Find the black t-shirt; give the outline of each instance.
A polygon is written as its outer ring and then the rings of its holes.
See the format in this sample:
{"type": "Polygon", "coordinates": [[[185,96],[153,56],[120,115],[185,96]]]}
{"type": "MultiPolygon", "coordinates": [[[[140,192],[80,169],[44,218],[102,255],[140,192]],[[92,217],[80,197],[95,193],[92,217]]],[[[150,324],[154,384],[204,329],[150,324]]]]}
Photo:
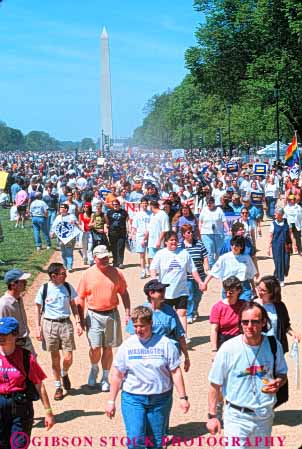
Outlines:
{"type": "Polygon", "coordinates": [[[128,213],[123,209],[119,209],[118,211],[112,210],[107,211],[107,215],[109,222],[109,233],[117,233],[126,234],[126,222],[128,217],[128,213]]]}

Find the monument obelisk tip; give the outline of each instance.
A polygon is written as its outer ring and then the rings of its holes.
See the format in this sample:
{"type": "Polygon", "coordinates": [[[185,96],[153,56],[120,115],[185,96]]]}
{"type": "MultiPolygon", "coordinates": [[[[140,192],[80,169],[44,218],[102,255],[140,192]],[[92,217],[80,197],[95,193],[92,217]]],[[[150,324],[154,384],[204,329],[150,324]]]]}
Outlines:
{"type": "Polygon", "coordinates": [[[108,39],[108,35],[105,25],[102,30],[101,37],[101,39],[108,39]]]}

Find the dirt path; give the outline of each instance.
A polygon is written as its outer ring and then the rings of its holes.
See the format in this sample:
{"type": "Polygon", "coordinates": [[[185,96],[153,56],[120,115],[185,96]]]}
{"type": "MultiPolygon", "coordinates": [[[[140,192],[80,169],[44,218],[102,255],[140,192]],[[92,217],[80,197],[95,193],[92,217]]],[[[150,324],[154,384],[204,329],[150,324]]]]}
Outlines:
{"type": "MultiPolygon", "coordinates": [[[[36,404],[35,423],[32,435],[33,439],[31,447],[82,447],[125,447],[125,441],[119,441],[125,434],[118,401],[116,418],[110,421],[103,413],[108,394],[85,387],[89,370],[88,347],[86,335],[76,339],[77,349],[74,362],[70,374],[73,390],[60,402],[51,401],[58,424],[47,434],[43,428],[43,409],[40,403],[36,404]],[[53,441],[50,437],[57,437],[53,441]]],[[[208,292],[204,295],[200,308],[201,317],[199,321],[189,326],[189,336],[193,339],[190,354],[192,366],[189,373],[184,376],[191,405],[191,411],[185,416],[179,411],[177,394],[175,398],[171,416],[171,434],[195,439],[193,444],[188,441],[187,446],[196,447],[216,446],[214,438],[206,441],[208,436],[204,424],[207,417],[207,395],[208,385],[207,376],[210,366],[209,326],[208,318],[211,305],[219,299],[220,282],[213,281],[208,292]],[[203,436],[204,440],[198,439],[203,436]]],[[[302,390],[296,390],[294,384],[294,367],[292,359],[287,355],[289,370],[290,392],[290,401],[279,408],[276,414],[273,435],[285,437],[284,447],[291,449],[298,449],[302,441],[302,390]]],[[[302,274],[302,258],[296,255],[292,257],[290,274],[282,293],[288,308],[294,329],[302,330],[301,298],[302,274]]],[[[142,290],[145,281],[139,279],[138,256],[127,253],[125,274],[128,284],[132,305],[139,305],[145,299],[142,290]]],[[[273,273],[273,262],[266,255],[269,222],[265,222],[263,228],[263,237],[257,240],[257,244],[261,251],[258,252],[260,273],[264,275],[273,273]]],[[[41,273],[35,281],[27,295],[25,301],[31,329],[34,329],[33,324],[34,298],[37,288],[48,279],[46,273],[41,273]]],[[[52,399],[54,392],[54,387],[51,376],[50,355],[41,351],[38,341],[33,340],[39,355],[39,361],[50,378],[45,383],[52,399]]],[[[74,273],[68,275],[68,280],[76,287],[83,269],[79,252],[76,251],[74,273]]],[[[53,261],[61,261],[59,251],[53,255],[53,261]]],[[[280,448],[280,444],[275,438],[274,445],[280,448]]],[[[186,447],[183,443],[181,447],[186,447]]]]}

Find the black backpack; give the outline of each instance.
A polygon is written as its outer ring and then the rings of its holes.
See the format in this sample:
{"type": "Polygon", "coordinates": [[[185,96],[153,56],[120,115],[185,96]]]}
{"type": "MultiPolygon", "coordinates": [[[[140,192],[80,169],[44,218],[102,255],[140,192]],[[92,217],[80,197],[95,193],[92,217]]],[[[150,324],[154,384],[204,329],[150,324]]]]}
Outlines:
{"type": "MultiPolygon", "coordinates": [[[[289,400],[289,396],[288,379],[285,384],[279,388],[279,389],[276,394],[277,400],[276,405],[275,403],[274,408],[276,408],[289,400]]],[[[274,362],[273,375],[275,379],[276,377],[276,362],[277,344],[276,340],[274,336],[268,336],[270,347],[274,357],[274,362]]]]}
{"type": "MultiPolygon", "coordinates": [[[[47,295],[48,287],[48,283],[45,283],[43,286],[42,297],[42,301],[41,316],[44,312],[45,308],[45,302],[47,295]]],[[[68,282],[64,282],[64,285],[68,292],[69,298],[70,300],[71,296],[71,288],[69,283],[68,282]]]]}
{"type": "Polygon", "coordinates": [[[40,396],[33,382],[29,379],[30,361],[30,351],[27,350],[23,348],[23,364],[26,375],[26,396],[28,400],[32,401],[36,401],[40,399],[40,396]]]}

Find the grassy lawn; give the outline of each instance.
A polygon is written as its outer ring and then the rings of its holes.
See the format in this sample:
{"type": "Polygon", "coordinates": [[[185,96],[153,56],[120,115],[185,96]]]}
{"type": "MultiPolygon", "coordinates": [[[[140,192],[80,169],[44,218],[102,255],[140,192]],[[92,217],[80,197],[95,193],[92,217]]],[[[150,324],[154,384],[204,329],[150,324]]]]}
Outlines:
{"type": "MultiPolygon", "coordinates": [[[[48,250],[44,249],[38,253],[34,244],[33,233],[30,219],[26,221],[24,229],[15,229],[15,222],[9,222],[9,209],[4,209],[0,208],[0,216],[3,229],[4,238],[4,242],[0,243],[0,259],[6,263],[0,265],[0,294],[2,295],[6,290],[6,285],[3,280],[5,272],[13,268],[18,268],[24,271],[32,273],[32,276],[27,283],[30,285],[36,276],[43,268],[53,253],[54,249],[48,250]]],[[[44,248],[46,247],[45,243],[42,235],[42,244],[44,248]]],[[[52,243],[55,246],[54,240],[52,243]]]]}

